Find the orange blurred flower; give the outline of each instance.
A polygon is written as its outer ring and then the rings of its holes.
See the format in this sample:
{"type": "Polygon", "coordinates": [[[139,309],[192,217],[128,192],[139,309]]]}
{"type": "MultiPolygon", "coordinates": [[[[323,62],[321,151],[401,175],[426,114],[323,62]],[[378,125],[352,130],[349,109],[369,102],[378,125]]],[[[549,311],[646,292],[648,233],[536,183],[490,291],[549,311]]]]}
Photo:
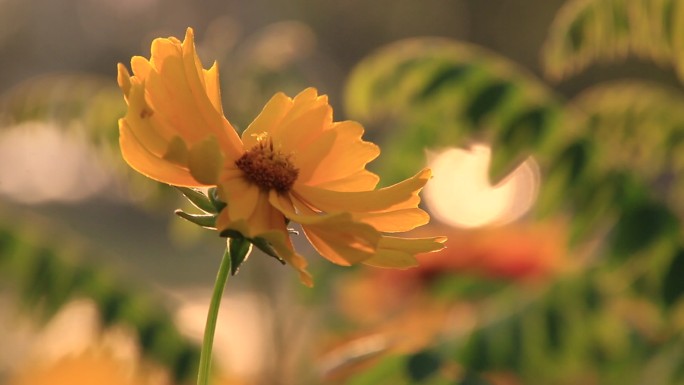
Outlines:
{"type": "Polygon", "coordinates": [[[465,274],[494,279],[503,279],[521,282],[545,280],[580,267],[583,263],[580,256],[572,262],[567,254],[568,236],[567,228],[560,222],[545,222],[532,224],[515,224],[494,228],[465,230],[441,225],[425,226],[414,233],[421,236],[428,236],[432,234],[446,234],[448,240],[445,244],[446,248],[439,252],[418,256],[421,265],[416,268],[404,271],[375,271],[374,275],[380,286],[390,286],[402,296],[437,278],[457,274],[465,274]]]}
{"type": "Polygon", "coordinates": [[[66,356],[54,362],[43,364],[38,364],[27,367],[10,382],[11,385],[90,385],[94,384],[103,385],[130,385],[159,384],[168,382],[152,381],[137,371],[135,367],[130,364],[117,359],[113,355],[103,351],[89,351],[78,355],[66,356]]]}
{"type": "Polygon", "coordinates": [[[279,256],[299,271],[301,280],[308,285],[312,284],[305,259],[294,251],[285,226],[289,220],[300,223],[307,238],[321,255],[336,264],[347,265],[360,262],[375,266],[401,268],[417,265],[416,254],[442,249],[443,237],[409,239],[387,236],[382,233],[409,231],[430,221],[427,213],[417,207],[420,201],[418,194],[430,177],[430,170],[423,170],[410,179],[386,188],[375,190],[379,177],[365,169],[366,164],[378,156],[380,151],[374,144],[362,140],[363,126],[353,121],[332,122],[332,110],[326,96],[319,96],[314,88],[307,89],[292,99],[278,92],[240,137],[223,115],[219,87],[217,63],[207,70],[203,68],[195,51],[192,29],[188,29],[183,43],[173,37],[153,40],[150,60],[136,56],[130,61],[134,76],[120,63],[118,81],[128,104],[127,114],[119,121],[121,150],[124,158],[131,167],[151,178],[170,185],[190,187],[217,186],[219,198],[228,204],[217,217],[216,228],[225,235],[238,233],[250,240],[264,239],[279,256]]]}
{"type": "Polygon", "coordinates": [[[415,273],[425,276],[435,275],[441,272],[466,272],[492,278],[504,278],[516,280],[540,279],[553,276],[570,266],[566,253],[568,241],[567,230],[562,224],[544,222],[546,223],[521,225],[515,224],[497,228],[474,230],[465,230],[443,227],[436,227],[421,230],[448,235],[447,249],[433,255],[425,255],[420,258],[421,266],[415,273]]]}
{"type": "MultiPolygon", "coordinates": [[[[321,360],[326,374],[342,382],[386,353],[405,353],[418,352],[441,338],[469,335],[487,319],[487,307],[478,299],[473,300],[464,295],[451,298],[435,295],[425,288],[441,278],[457,280],[464,275],[479,275],[494,279],[503,279],[533,283],[523,289],[536,289],[541,282],[574,267],[567,259],[567,229],[560,223],[545,222],[533,224],[513,224],[502,227],[474,230],[465,230],[443,226],[426,226],[417,231],[417,235],[446,234],[449,238],[443,251],[419,256],[420,266],[405,271],[368,269],[345,277],[336,285],[335,298],[337,307],[343,317],[363,330],[363,334],[343,337],[336,335],[334,348],[326,350],[321,360]]],[[[509,372],[488,373],[485,377],[494,384],[517,384],[517,378],[509,372]]]]}
{"type": "MultiPolygon", "coordinates": [[[[498,228],[475,230],[462,230],[440,226],[431,226],[420,229],[420,236],[435,233],[446,234],[449,238],[443,251],[419,256],[420,266],[405,271],[387,270],[365,270],[357,274],[345,277],[337,287],[336,295],[337,305],[347,319],[366,326],[373,325],[385,328],[403,318],[404,314],[417,313],[420,317],[430,313],[443,314],[459,305],[460,320],[469,318],[463,315],[469,312],[466,297],[448,301],[449,306],[445,307],[441,299],[431,297],[425,288],[437,279],[462,276],[466,274],[518,281],[538,281],[551,278],[573,267],[566,256],[567,232],[561,224],[546,223],[521,225],[516,224],[498,228]]],[[[423,332],[430,333],[426,327],[423,332]]]]}

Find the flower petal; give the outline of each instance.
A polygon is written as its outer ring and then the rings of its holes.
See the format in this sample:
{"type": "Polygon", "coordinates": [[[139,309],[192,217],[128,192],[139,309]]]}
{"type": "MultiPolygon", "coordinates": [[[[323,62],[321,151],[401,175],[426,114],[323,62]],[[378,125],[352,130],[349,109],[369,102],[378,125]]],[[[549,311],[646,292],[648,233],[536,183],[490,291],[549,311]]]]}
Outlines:
{"type": "Polygon", "coordinates": [[[219,144],[214,136],[209,137],[191,147],[188,154],[188,165],[191,175],[199,182],[208,185],[216,185],[223,165],[223,156],[219,144]]]}
{"type": "Polygon", "coordinates": [[[361,213],[357,213],[353,214],[354,219],[358,220],[371,225],[381,232],[402,232],[412,230],[419,226],[427,224],[430,219],[429,215],[421,209],[417,208],[408,208],[383,212],[361,213]]]}
{"type": "Polygon", "coordinates": [[[292,106],[292,100],[283,93],[277,93],[269,100],[261,112],[242,134],[242,139],[245,150],[253,147],[258,143],[258,139],[260,135],[271,131],[273,127],[277,126],[292,106]]]}
{"type": "Polygon", "coordinates": [[[119,119],[119,126],[120,136],[119,140],[123,158],[131,167],[140,173],[150,178],[161,182],[177,186],[190,187],[201,187],[203,185],[195,180],[190,174],[189,170],[162,159],[148,150],[135,136],[124,119],[119,119]]]}
{"type": "MultiPolygon", "coordinates": [[[[220,103],[220,99],[211,100],[206,87],[204,73],[201,62],[196,52],[194,41],[194,33],[192,29],[188,27],[184,41],[181,46],[182,52],[182,61],[188,85],[192,94],[197,102],[196,105],[198,111],[204,118],[208,125],[207,129],[212,130],[214,134],[222,142],[224,150],[231,159],[237,159],[242,154],[243,150],[242,144],[236,131],[221,114],[222,108],[216,108],[215,105],[220,103]]],[[[213,69],[216,73],[216,81],[218,84],[218,69],[213,69]]],[[[212,90],[212,96],[216,97],[216,90],[212,90]]]]}
{"type": "Polygon", "coordinates": [[[364,264],[370,266],[382,268],[388,268],[405,269],[418,266],[420,264],[413,254],[408,253],[396,250],[380,249],[374,256],[362,262],[364,264]]]}
{"type": "Polygon", "coordinates": [[[407,268],[417,266],[418,262],[414,256],[417,254],[432,252],[440,250],[444,248],[443,244],[447,237],[419,238],[411,239],[383,236],[380,241],[377,253],[369,259],[363,262],[364,264],[376,267],[389,268],[407,268]]]}
{"type": "MultiPolygon", "coordinates": [[[[181,117],[183,123],[176,125],[183,137],[191,143],[200,140],[208,134],[212,134],[226,141],[229,130],[225,129],[221,116],[211,103],[199,80],[196,68],[188,68],[188,65],[194,65],[192,58],[187,58],[187,54],[178,51],[179,47],[172,46],[167,39],[156,39],[153,45],[153,58],[156,69],[149,74],[149,96],[152,103],[156,104],[171,116],[181,117]],[[162,59],[160,51],[165,54],[162,59]]],[[[187,37],[192,39],[192,35],[187,37]]]]}
{"type": "Polygon", "coordinates": [[[223,116],[223,109],[220,88],[220,82],[219,78],[218,65],[215,61],[212,66],[208,70],[204,70],[204,81],[207,94],[214,108],[223,116]]]}
{"type": "Polygon", "coordinates": [[[318,169],[322,159],[325,159],[330,153],[335,143],[337,134],[335,131],[329,130],[320,135],[307,147],[305,151],[291,152],[295,155],[292,158],[295,166],[299,171],[297,181],[302,184],[308,184],[312,174],[318,169]]]}
{"type": "Polygon", "coordinates": [[[292,101],[293,103],[291,108],[281,122],[282,126],[288,125],[293,120],[297,119],[302,114],[309,110],[313,109],[319,106],[328,104],[327,100],[327,96],[323,95],[319,96],[316,89],[311,87],[304,90],[297,95],[295,97],[292,101]]]}
{"type": "MultiPolygon", "coordinates": [[[[234,129],[223,116],[218,85],[218,70],[215,65],[207,71],[203,69],[194,47],[194,36],[192,30],[188,28],[184,42],[174,38],[155,39],[152,44],[150,60],[140,57],[135,57],[130,61],[134,76],[130,77],[125,69],[119,68],[119,84],[129,100],[133,91],[130,84],[142,84],[145,91],[142,99],[153,114],[149,114],[158,134],[168,141],[172,137],[178,136],[190,147],[203,140],[209,135],[215,136],[227,161],[237,159],[243,152],[242,145],[234,129]]],[[[137,123],[128,122],[132,129],[137,131],[137,123]]],[[[142,114],[139,110],[133,114],[142,114]]],[[[129,109],[134,107],[129,102],[129,109]]]]}
{"type": "Polygon", "coordinates": [[[381,236],[379,232],[371,226],[360,222],[354,221],[349,213],[310,215],[300,215],[294,212],[292,205],[285,202],[288,198],[272,192],[268,201],[288,218],[300,224],[306,236],[317,251],[324,257],[334,263],[345,266],[368,259],[374,254],[381,236]]]}
{"type": "Polygon", "coordinates": [[[167,149],[162,157],[163,159],[173,163],[182,167],[186,167],[188,164],[189,155],[189,151],[185,142],[178,136],[174,136],[168,144],[167,149]]]}
{"type": "Polygon", "coordinates": [[[306,269],[308,264],[305,258],[295,252],[288,235],[280,231],[270,231],[259,236],[264,239],[265,239],[285,262],[297,270],[302,283],[309,287],[313,287],[313,280],[311,275],[306,269]]]}
{"type": "Polygon", "coordinates": [[[326,104],[321,105],[314,105],[309,109],[304,111],[295,118],[286,123],[281,124],[278,130],[273,134],[274,142],[278,143],[281,151],[285,153],[291,153],[306,152],[312,147],[311,144],[324,130],[332,124],[332,108],[326,104]]]}
{"type": "Polygon", "coordinates": [[[127,102],[131,87],[131,76],[129,72],[123,64],[119,63],[117,65],[117,82],[124,95],[127,102]]]}
{"type": "Polygon", "coordinates": [[[315,186],[324,189],[338,191],[365,191],[374,189],[377,185],[380,179],[378,175],[367,170],[363,169],[355,173],[342,178],[321,183],[315,186]]]}
{"type": "Polygon", "coordinates": [[[286,233],[285,224],[285,218],[282,212],[273,207],[269,202],[269,193],[256,188],[248,187],[244,190],[244,195],[235,195],[239,188],[231,187],[227,183],[222,185],[222,195],[227,195],[228,209],[223,210],[231,220],[225,222],[225,218],[217,220],[217,227],[220,231],[228,229],[239,231],[244,236],[248,238],[253,238],[270,231],[281,229],[286,233]],[[240,222],[244,222],[243,227],[237,227],[240,222]],[[245,207],[232,207],[241,205],[245,207]]]}
{"type": "Polygon", "coordinates": [[[442,236],[423,238],[407,238],[383,236],[379,243],[379,248],[383,249],[404,251],[412,254],[432,252],[440,250],[444,248],[444,243],[448,239],[444,236],[442,236]]]}
{"type": "Polygon", "coordinates": [[[221,184],[221,195],[226,202],[229,202],[228,209],[230,217],[234,220],[244,220],[248,221],[255,211],[256,207],[259,202],[259,197],[260,193],[258,187],[245,181],[242,177],[237,177],[221,184]]]}
{"type": "Polygon", "coordinates": [[[139,56],[134,56],[131,60],[131,67],[136,78],[142,82],[146,80],[149,74],[152,69],[152,65],[148,60],[143,57],[139,56]]]}
{"type": "Polygon", "coordinates": [[[308,88],[292,99],[281,93],[278,93],[272,97],[259,115],[245,131],[242,136],[244,146],[248,149],[254,146],[265,133],[278,145],[278,149],[288,153],[297,149],[296,145],[301,147],[306,145],[303,140],[311,141],[325,128],[332,123],[332,110],[328,104],[326,96],[318,96],[316,89],[308,88]]]}
{"type": "MultiPolygon", "coordinates": [[[[302,183],[319,187],[323,184],[340,180],[345,180],[342,191],[358,191],[371,190],[375,188],[376,183],[367,183],[375,180],[364,177],[358,179],[349,177],[364,172],[363,177],[372,173],[365,170],[366,165],[381,153],[377,145],[362,140],[364,129],[359,123],[351,121],[333,123],[329,131],[325,134],[335,132],[334,141],[323,155],[313,161],[309,172],[303,172],[300,176],[302,183]]],[[[311,147],[317,147],[318,144],[305,147],[308,154],[311,147]]]]}
{"type": "MultiPolygon", "coordinates": [[[[246,235],[253,232],[250,224],[245,220],[231,220],[228,209],[225,209],[220,212],[216,222],[217,228],[220,233],[228,229],[237,231],[244,236],[249,239],[261,238],[267,241],[279,257],[298,271],[301,282],[307,286],[312,287],[313,283],[312,277],[306,269],[308,264],[305,258],[295,251],[288,234],[284,220],[279,221],[274,223],[274,228],[270,230],[252,236],[246,235]]],[[[274,210],[279,214],[282,220],[282,214],[274,210]]]]}
{"type": "Polygon", "coordinates": [[[424,169],[413,177],[389,187],[371,191],[353,191],[347,192],[333,191],[310,186],[300,183],[295,183],[294,190],[307,204],[324,212],[342,212],[363,213],[415,208],[420,201],[418,194],[420,190],[429,179],[431,174],[429,169],[424,169]]]}
{"type": "Polygon", "coordinates": [[[378,232],[370,226],[352,221],[350,216],[344,217],[329,217],[326,221],[313,225],[302,225],[304,233],[312,245],[321,256],[338,265],[347,266],[367,260],[373,257],[377,250],[375,244],[379,236],[378,232]]]}
{"type": "Polygon", "coordinates": [[[134,134],[140,143],[144,145],[149,151],[158,156],[162,156],[166,152],[168,145],[173,135],[159,126],[154,118],[155,112],[148,104],[145,99],[145,84],[135,81],[130,84],[128,96],[128,109],[126,114],[123,119],[134,134]]]}

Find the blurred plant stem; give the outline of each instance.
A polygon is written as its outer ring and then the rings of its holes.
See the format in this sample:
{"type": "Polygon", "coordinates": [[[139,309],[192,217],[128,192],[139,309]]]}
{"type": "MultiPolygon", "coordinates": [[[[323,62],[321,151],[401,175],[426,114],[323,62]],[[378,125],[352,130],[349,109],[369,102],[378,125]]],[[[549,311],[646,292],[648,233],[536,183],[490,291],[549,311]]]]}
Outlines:
{"type": "MultiPolygon", "coordinates": [[[[233,263],[232,259],[239,258],[238,261],[243,261],[252,248],[243,246],[241,244],[234,248],[235,244],[227,247],[221,262],[217,275],[207,316],[200,358],[197,385],[208,385],[209,381],[212,357],[212,351],[215,332],[218,314],[222,297],[229,275],[236,272],[231,267],[233,263]]],[[[236,242],[242,243],[247,241],[243,239],[230,239],[229,243],[236,242]]]]}

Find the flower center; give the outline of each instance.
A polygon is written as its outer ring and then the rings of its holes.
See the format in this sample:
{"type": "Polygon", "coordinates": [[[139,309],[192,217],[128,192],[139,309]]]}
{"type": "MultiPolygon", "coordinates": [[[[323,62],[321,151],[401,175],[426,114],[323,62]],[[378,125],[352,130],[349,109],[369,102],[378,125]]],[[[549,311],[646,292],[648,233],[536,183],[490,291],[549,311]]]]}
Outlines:
{"type": "Polygon", "coordinates": [[[290,161],[290,156],[283,154],[279,151],[274,150],[273,143],[269,140],[260,140],[258,144],[241,156],[235,163],[238,168],[244,173],[246,179],[250,182],[256,184],[261,190],[268,191],[273,189],[280,193],[289,192],[297,178],[299,171],[290,161]]]}

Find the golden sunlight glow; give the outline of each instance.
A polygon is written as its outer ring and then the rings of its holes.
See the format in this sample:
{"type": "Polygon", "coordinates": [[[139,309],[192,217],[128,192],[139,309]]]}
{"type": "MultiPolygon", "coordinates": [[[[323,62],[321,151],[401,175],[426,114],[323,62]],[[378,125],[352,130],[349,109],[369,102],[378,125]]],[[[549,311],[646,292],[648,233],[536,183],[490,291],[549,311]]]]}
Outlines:
{"type": "Polygon", "coordinates": [[[472,146],[469,150],[452,148],[439,153],[429,154],[429,167],[433,169],[434,178],[424,189],[424,197],[427,205],[434,217],[449,225],[466,228],[480,227],[490,225],[501,225],[516,220],[529,210],[536,199],[540,181],[538,166],[531,156],[527,159],[502,180],[499,184],[492,186],[488,178],[491,155],[491,148],[486,145],[478,144],[472,146]]]}

